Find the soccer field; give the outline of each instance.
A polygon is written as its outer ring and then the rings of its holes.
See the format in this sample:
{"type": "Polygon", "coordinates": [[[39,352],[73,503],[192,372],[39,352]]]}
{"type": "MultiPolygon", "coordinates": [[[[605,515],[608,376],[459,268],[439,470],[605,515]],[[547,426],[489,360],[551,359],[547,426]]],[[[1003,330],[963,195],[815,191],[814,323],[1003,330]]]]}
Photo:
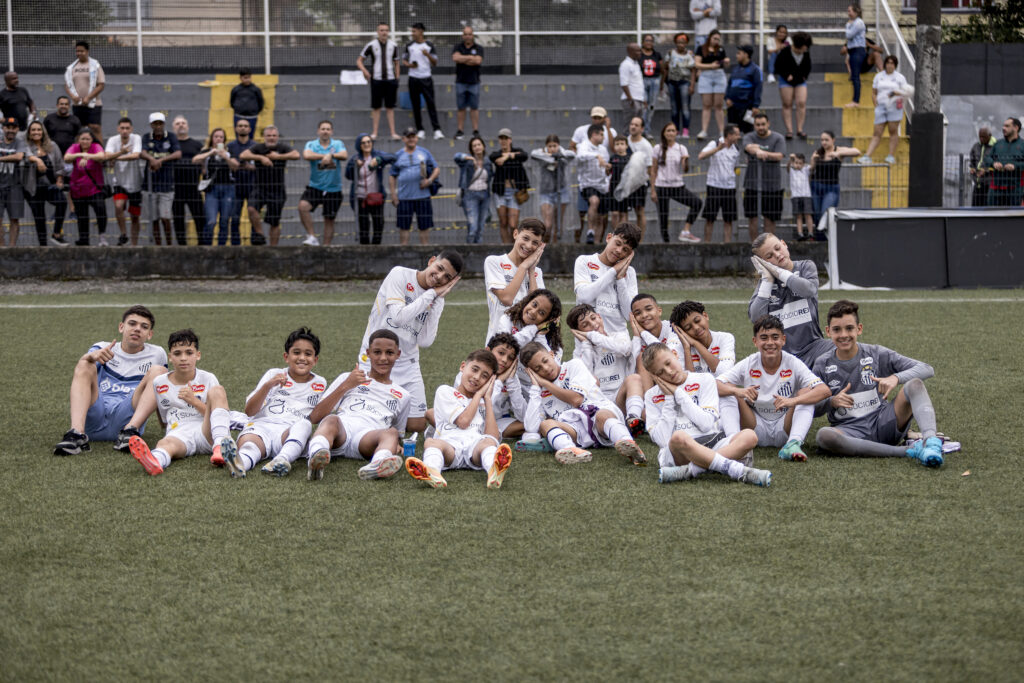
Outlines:
{"type": "MultiPolygon", "coordinates": [[[[516,454],[501,490],[486,490],[483,472],[446,472],[449,488],[434,491],[401,472],[389,481],[360,482],[355,461],[332,461],[322,482],[307,483],[303,466],[282,480],[257,473],[236,481],[201,457],[175,462],[161,477],[149,477],[133,458],[99,443],[83,456],[53,457],[51,449],[68,427],[68,388],[73,364],[92,342],[112,338],[124,307],[144,302],[157,316],[153,342],[165,345],[170,331],[190,326],[200,335],[201,367],[216,374],[237,409],[268,367],[279,367],[287,332],[308,324],[324,341],[317,372],[329,379],[353,367],[373,294],[164,294],[139,286],[137,293],[1,297],[6,375],[2,400],[0,680],[251,680],[370,679],[1018,680],[1024,667],[1024,508],[1021,504],[1022,372],[1019,360],[1024,291],[821,293],[821,320],[831,302],[844,296],[860,302],[865,340],[933,364],[937,375],[926,382],[943,432],[964,444],[936,471],[906,459],[842,459],[817,456],[810,431],[808,463],[782,462],[772,449],[757,449],[755,466],[774,472],[770,489],[739,485],[713,473],[691,482],[659,485],[657,467],[634,468],[609,448],[584,465],[561,466],[548,454],[516,454]]],[[[450,382],[467,352],[479,347],[487,325],[482,283],[461,283],[445,308],[437,340],[421,357],[429,400],[438,384],[450,382]]],[[[706,302],[713,326],[736,335],[738,359],[754,351],[745,309],[750,289],[657,292],[665,316],[684,297],[706,302]]],[[[162,430],[151,418],[146,441],[154,445],[162,430]]],[[[657,450],[645,436],[639,441],[654,463],[657,450]]]]}

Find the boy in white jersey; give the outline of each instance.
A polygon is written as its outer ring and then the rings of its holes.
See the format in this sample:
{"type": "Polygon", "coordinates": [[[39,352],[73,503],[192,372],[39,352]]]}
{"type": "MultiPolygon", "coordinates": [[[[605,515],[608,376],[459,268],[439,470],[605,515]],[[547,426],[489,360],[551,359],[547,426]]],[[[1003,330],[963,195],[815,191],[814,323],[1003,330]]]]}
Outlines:
{"type": "Polygon", "coordinates": [[[813,372],[827,384],[832,395],[817,407],[827,413],[830,426],[819,429],[816,436],[818,447],[838,455],[878,457],[911,457],[929,468],[943,465],[943,441],[937,436],[935,412],[923,381],[935,374],[930,365],[901,355],[883,346],[857,343],[864,329],[859,320],[859,306],[850,300],[839,300],[829,309],[827,320],[827,330],[834,347],[830,353],[819,356],[813,366],[813,372]],[[922,438],[906,446],[897,446],[906,435],[912,417],[917,420],[922,438]],[[891,403],[886,399],[902,382],[903,386],[891,403]]]}
{"type": "Polygon", "coordinates": [[[538,432],[545,437],[555,450],[555,459],[564,465],[591,461],[592,455],[586,448],[594,446],[613,446],[617,452],[638,466],[646,466],[646,456],[631,436],[623,421],[618,407],[605,396],[582,360],[573,359],[560,366],[556,357],[539,343],[532,342],[521,349],[520,360],[527,367],[532,380],[524,427],[529,432],[538,432]]]}
{"type": "MultiPolygon", "coordinates": [[[[782,447],[778,453],[781,459],[802,462],[808,459],[801,447],[813,420],[815,405],[830,396],[829,388],[796,357],[782,350],[785,344],[784,326],[776,316],[765,315],[753,325],[753,342],[758,351],[742,360],[726,372],[717,374],[719,396],[732,398],[735,402],[727,409],[739,411],[736,418],[744,429],[754,429],[760,446],[782,447]]],[[[723,405],[721,409],[723,416],[727,408],[723,405]]]]}
{"type": "Polygon", "coordinates": [[[463,267],[463,259],[457,251],[447,249],[430,258],[426,268],[420,271],[400,266],[392,269],[379,289],[371,311],[359,354],[359,366],[364,373],[369,371],[371,364],[368,353],[371,334],[380,329],[393,329],[400,341],[400,353],[391,371],[393,380],[405,388],[411,397],[411,405],[408,417],[408,428],[416,433],[425,430],[426,395],[419,362],[419,349],[430,346],[435,339],[444,304],[444,298],[456,285],[463,267]]]}
{"type": "MultiPolygon", "coordinates": [[[[710,320],[703,304],[693,301],[684,301],[674,307],[670,319],[674,334],[667,344],[679,357],[687,371],[709,373],[716,377],[730,370],[736,364],[735,339],[731,333],[710,330],[710,320]]],[[[731,396],[722,396],[719,400],[721,422],[726,434],[734,434],[740,430],[739,417],[736,400],[731,396]]]]}
{"type": "Polygon", "coordinates": [[[652,439],[659,447],[659,479],[662,483],[693,479],[708,470],[719,472],[735,480],[762,486],[770,486],[771,473],[745,465],[753,460],[747,454],[757,444],[757,435],[749,428],[728,436],[720,429],[717,387],[715,377],[707,373],[688,372],[675,353],[663,344],[654,342],[645,349],[642,356],[643,364],[657,382],[645,395],[648,429],[652,439]]]}
{"type": "Polygon", "coordinates": [[[273,459],[262,470],[267,473],[281,475],[289,473],[291,459],[278,457],[286,443],[292,443],[297,456],[312,431],[308,417],[327,389],[325,378],[313,372],[320,352],[320,340],[305,326],[290,333],[284,345],[285,368],[272,368],[266,372],[246,399],[245,414],[249,417],[238,438],[236,451],[221,453],[232,477],[243,477],[264,458],[273,459]]]}
{"type": "Polygon", "coordinates": [[[96,342],[77,362],[70,389],[70,428],[53,450],[55,455],[73,455],[90,450],[89,440],[115,441],[115,450],[127,451],[129,438],[144,433],[145,423],[157,406],[151,392],[152,379],[166,370],[167,355],[163,348],[149,343],[155,326],[155,318],[148,308],[137,304],[124,311],[117,333],[122,340],[96,342]]]}
{"type": "Polygon", "coordinates": [[[160,419],[165,426],[165,434],[152,451],[140,435],[129,438],[129,451],[150,476],[160,475],[174,460],[199,454],[234,452],[236,446],[230,435],[230,415],[225,391],[213,374],[195,367],[201,358],[198,336],[190,329],[182,329],[171,334],[168,341],[169,358],[172,370],[153,378],[152,387],[160,419]]]}
{"type": "Polygon", "coordinates": [[[386,328],[370,333],[367,352],[371,370],[367,374],[359,367],[336,378],[309,417],[310,422],[320,422],[316,432],[309,441],[308,451],[307,478],[311,481],[322,480],[325,468],[332,457],[370,460],[358,472],[359,478],[364,480],[389,478],[401,468],[402,436],[406,431],[412,398],[408,389],[392,381],[393,371],[402,354],[398,334],[386,328]]]}
{"type": "Polygon", "coordinates": [[[484,277],[489,319],[486,339],[490,340],[503,313],[533,290],[544,287],[543,274],[538,264],[545,247],[545,227],[543,222],[535,218],[528,218],[521,221],[517,229],[513,231],[514,242],[508,254],[487,256],[484,263],[484,277]]]}
{"type": "Polygon", "coordinates": [[[631,366],[642,382],[642,387],[645,393],[654,383],[653,379],[643,366],[641,359],[642,351],[649,345],[657,342],[668,344],[674,336],[671,323],[661,319],[663,312],[661,307],[653,295],[646,293],[638,293],[632,300],[630,306],[630,325],[633,334],[632,343],[632,355],[631,366]]]}
{"type": "Polygon", "coordinates": [[[489,350],[481,349],[470,353],[460,367],[459,381],[456,387],[445,385],[438,387],[434,400],[434,408],[437,425],[435,436],[424,441],[423,460],[413,457],[405,461],[405,468],[413,478],[426,482],[433,488],[444,488],[448,484],[441,474],[442,469],[466,469],[483,470],[488,472],[486,488],[500,488],[511,461],[511,448],[506,444],[500,444],[500,433],[495,414],[492,396],[499,365],[494,355],[489,350]]]}
{"type": "Polygon", "coordinates": [[[626,331],[610,336],[606,331],[602,318],[590,304],[578,304],[568,313],[567,322],[576,339],[573,358],[581,360],[598,382],[602,393],[619,408],[620,412],[626,415],[625,424],[634,438],[643,433],[643,386],[639,375],[631,372],[632,344],[626,331]]]}
{"type": "Polygon", "coordinates": [[[634,250],[640,241],[640,230],[635,224],[623,222],[607,236],[605,248],[598,254],[578,256],[574,268],[574,288],[578,303],[586,303],[594,307],[601,316],[608,333],[613,334],[626,331],[626,322],[629,316],[631,302],[637,294],[636,272],[631,266],[634,250]]]}

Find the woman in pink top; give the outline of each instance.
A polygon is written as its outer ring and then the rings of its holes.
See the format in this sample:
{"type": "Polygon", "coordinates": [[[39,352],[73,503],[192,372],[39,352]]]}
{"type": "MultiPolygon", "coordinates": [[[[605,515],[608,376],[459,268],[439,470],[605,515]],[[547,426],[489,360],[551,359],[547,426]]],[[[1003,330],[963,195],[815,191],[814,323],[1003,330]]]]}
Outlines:
{"type": "Polygon", "coordinates": [[[688,170],[688,152],[684,146],[676,142],[678,131],[674,123],[668,123],[661,131],[661,143],[653,148],[653,163],[650,168],[651,197],[657,204],[660,230],[664,242],[669,242],[669,216],[670,200],[674,200],[688,207],[689,211],[684,228],[678,235],[679,242],[696,243],[701,241],[689,231],[699,214],[702,203],[700,198],[685,187],[684,175],[688,170]]]}
{"type": "Polygon", "coordinates": [[[102,146],[94,140],[92,132],[88,128],[84,128],[78,133],[77,142],[69,147],[64,157],[66,163],[72,164],[70,184],[70,195],[74,202],[77,215],[79,235],[76,246],[89,246],[89,218],[88,211],[91,206],[95,216],[99,235],[99,246],[109,246],[105,234],[107,218],[103,189],[104,181],[103,163],[107,158],[102,146]]]}

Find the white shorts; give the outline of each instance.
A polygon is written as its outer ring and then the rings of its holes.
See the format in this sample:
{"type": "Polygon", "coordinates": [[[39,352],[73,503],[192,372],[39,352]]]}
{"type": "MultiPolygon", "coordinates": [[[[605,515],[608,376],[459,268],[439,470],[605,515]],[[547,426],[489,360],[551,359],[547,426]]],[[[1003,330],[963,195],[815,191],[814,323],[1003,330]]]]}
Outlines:
{"type": "MultiPolygon", "coordinates": [[[[677,466],[675,460],[668,447],[663,447],[659,452],[658,459],[660,467],[672,467],[677,466]]],[[[708,447],[715,451],[729,444],[735,435],[730,435],[717,441],[708,447]]]]}
{"type": "Polygon", "coordinates": [[[783,447],[789,439],[785,429],[785,415],[772,422],[764,420],[756,414],[755,432],[758,438],[758,446],[769,447],[783,447]]]}
{"type": "MultiPolygon", "coordinates": [[[[410,405],[408,417],[410,419],[423,417],[427,409],[426,394],[419,363],[404,363],[393,366],[390,378],[392,382],[406,389],[410,395],[410,405]]],[[[370,364],[360,362],[360,368],[369,375],[370,364]]]]}
{"type": "Polygon", "coordinates": [[[499,442],[490,435],[473,433],[467,434],[456,432],[450,432],[443,437],[439,436],[434,437],[452,446],[455,452],[451,464],[444,467],[445,470],[456,469],[465,469],[482,470],[481,466],[472,464],[472,456],[477,446],[482,440],[487,440],[498,446],[499,442]]]}
{"type": "Polygon", "coordinates": [[[496,418],[499,434],[504,434],[506,429],[512,424],[518,421],[516,417],[512,416],[505,416],[496,418]]]}
{"type": "MultiPolygon", "coordinates": [[[[555,419],[568,425],[576,432],[576,442],[579,447],[584,449],[596,446],[609,446],[613,445],[610,439],[597,427],[596,420],[592,420],[582,409],[570,409],[562,413],[555,419]],[[595,441],[591,435],[591,429],[598,440],[595,441]]],[[[599,405],[598,410],[608,410],[614,414],[616,418],[622,421],[623,417],[617,406],[613,404],[607,405],[599,405]]]]}
{"type": "Polygon", "coordinates": [[[345,433],[345,441],[341,446],[331,449],[331,458],[342,457],[350,459],[363,460],[367,460],[359,451],[359,445],[364,436],[369,432],[383,427],[368,425],[361,421],[355,420],[351,418],[346,419],[342,416],[334,415],[340,421],[345,433]]]}
{"type": "Polygon", "coordinates": [[[186,456],[208,454],[212,453],[213,446],[206,438],[202,430],[202,422],[197,421],[182,425],[165,433],[165,438],[172,437],[178,440],[184,444],[186,449],[186,456]]]}
{"type": "Polygon", "coordinates": [[[267,458],[272,458],[276,456],[283,444],[282,440],[285,432],[289,429],[290,425],[280,423],[268,420],[259,420],[257,421],[251,421],[246,424],[239,435],[239,438],[249,435],[253,435],[257,437],[262,441],[267,458]]]}

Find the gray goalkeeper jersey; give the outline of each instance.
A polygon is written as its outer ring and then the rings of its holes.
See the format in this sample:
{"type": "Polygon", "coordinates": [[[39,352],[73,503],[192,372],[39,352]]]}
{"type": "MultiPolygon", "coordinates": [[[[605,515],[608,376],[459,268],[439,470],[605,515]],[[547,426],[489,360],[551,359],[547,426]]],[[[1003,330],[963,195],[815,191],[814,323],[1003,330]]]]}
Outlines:
{"type": "Polygon", "coordinates": [[[778,280],[773,284],[769,298],[759,297],[756,289],[747,310],[752,323],[765,314],[777,316],[785,327],[786,341],[784,350],[796,356],[810,367],[814,362],[817,355],[827,350],[829,345],[819,344],[825,338],[819,326],[818,315],[818,273],[816,264],[808,259],[793,262],[793,275],[784,287],[778,280]]]}

